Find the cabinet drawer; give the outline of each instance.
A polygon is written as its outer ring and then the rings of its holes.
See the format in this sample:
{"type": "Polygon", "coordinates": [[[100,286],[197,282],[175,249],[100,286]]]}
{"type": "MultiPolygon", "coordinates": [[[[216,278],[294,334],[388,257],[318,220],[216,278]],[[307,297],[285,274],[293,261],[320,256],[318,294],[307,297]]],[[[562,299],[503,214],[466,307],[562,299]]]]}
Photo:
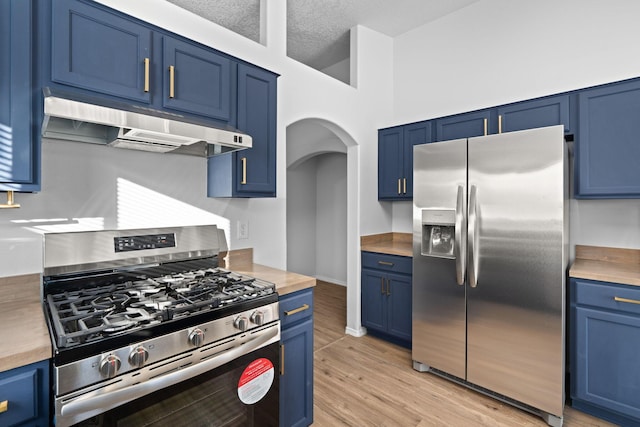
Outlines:
{"type": "Polygon", "coordinates": [[[586,305],[595,306],[601,308],[636,314],[640,315],[640,287],[614,284],[609,283],[578,279],[572,279],[574,297],[574,301],[579,305],[586,305]]]}
{"type": "Polygon", "coordinates": [[[412,274],[412,258],[408,257],[369,252],[362,252],[362,268],[368,268],[405,274],[412,274]]]}
{"type": "Polygon", "coordinates": [[[38,368],[20,368],[3,374],[0,378],[0,402],[7,401],[7,408],[5,412],[0,413],[0,425],[6,426],[17,425],[28,421],[34,419],[38,416],[38,368]]]}
{"type": "Polygon", "coordinates": [[[308,318],[312,317],[313,313],[313,294],[312,289],[309,289],[300,291],[281,297],[279,304],[279,313],[282,329],[286,328],[287,326],[308,318]]]}

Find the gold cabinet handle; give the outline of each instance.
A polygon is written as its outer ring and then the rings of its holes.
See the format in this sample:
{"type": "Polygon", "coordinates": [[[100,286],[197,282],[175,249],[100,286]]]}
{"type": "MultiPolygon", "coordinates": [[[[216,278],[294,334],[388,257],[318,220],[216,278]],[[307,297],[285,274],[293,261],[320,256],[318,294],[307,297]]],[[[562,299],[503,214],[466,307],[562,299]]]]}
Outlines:
{"type": "Polygon", "coordinates": [[[7,411],[8,409],[8,400],[3,400],[5,401],[0,402],[0,413],[3,413],[7,411]]]}
{"type": "Polygon", "coordinates": [[[485,136],[488,135],[488,119],[486,118],[483,119],[484,130],[484,134],[485,136]]]}
{"type": "Polygon", "coordinates": [[[240,183],[241,184],[247,184],[247,159],[246,157],[242,157],[241,159],[242,167],[242,179],[240,183]]]}
{"type": "Polygon", "coordinates": [[[169,66],[169,74],[170,78],[169,85],[169,98],[174,98],[175,96],[175,88],[174,84],[175,74],[175,68],[173,65],[169,66]]]}
{"type": "Polygon", "coordinates": [[[407,179],[405,178],[403,178],[403,194],[406,194],[407,190],[407,179]]]}
{"type": "Polygon", "coordinates": [[[310,306],[306,304],[303,304],[302,306],[293,310],[283,312],[287,316],[293,315],[306,310],[310,308],[310,306]]]}
{"type": "Polygon", "coordinates": [[[401,191],[401,178],[398,178],[398,194],[402,194],[401,191]]]}
{"type": "Polygon", "coordinates": [[[498,133],[501,134],[502,132],[502,115],[499,115],[498,118],[498,133]]]}
{"type": "Polygon", "coordinates": [[[384,261],[378,261],[379,266],[380,265],[389,266],[393,266],[394,264],[395,263],[384,261]]]}
{"type": "Polygon", "coordinates": [[[9,208],[19,208],[20,204],[15,203],[14,198],[14,191],[8,189],[7,194],[7,203],[5,204],[0,204],[0,209],[9,208]]]}
{"type": "Polygon", "coordinates": [[[636,304],[640,305],[640,300],[629,299],[615,296],[614,299],[616,302],[620,302],[627,303],[636,304]]]}
{"type": "Polygon", "coordinates": [[[149,80],[150,62],[150,58],[145,58],[144,61],[144,92],[149,92],[149,80]]]}
{"type": "Polygon", "coordinates": [[[282,345],[280,347],[281,352],[280,355],[280,363],[281,361],[280,368],[280,375],[283,376],[285,372],[285,347],[286,346],[282,345]]]}

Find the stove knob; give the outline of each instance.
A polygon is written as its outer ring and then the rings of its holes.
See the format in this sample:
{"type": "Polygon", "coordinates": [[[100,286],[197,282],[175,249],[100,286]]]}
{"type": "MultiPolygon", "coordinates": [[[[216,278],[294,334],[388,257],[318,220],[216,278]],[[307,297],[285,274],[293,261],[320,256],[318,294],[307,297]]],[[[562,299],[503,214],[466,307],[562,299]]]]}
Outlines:
{"type": "Polygon", "coordinates": [[[250,318],[251,322],[252,322],[257,325],[260,326],[264,324],[264,313],[261,311],[257,311],[253,312],[250,318]]]}
{"type": "Polygon", "coordinates": [[[188,339],[191,345],[198,347],[202,346],[204,342],[204,333],[201,329],[197,328],[196,327],[189,335],[188,339]]]}
{"type": "Polygon", "coordinates": [[[129,363],[134,367],[141,368],[145,363],[148,360],[149,354],[148,350],[144,346],[139,346],[130,353],[129,358],[129,363]]]}
{"type": "Polygon", "coordinates": [[[244,316],[238,316],[234,321],[234,326],[238,329],[243,332],[247,330],[248,326],[248,319],[244,316]]]}
{"type": "Polygon", "coordinates": [[[116,375],[121,366],[121,361],[116,355],[110,355],[102,359],[99,366],[99,371],[103,377],[110,378],[116,375]]]}

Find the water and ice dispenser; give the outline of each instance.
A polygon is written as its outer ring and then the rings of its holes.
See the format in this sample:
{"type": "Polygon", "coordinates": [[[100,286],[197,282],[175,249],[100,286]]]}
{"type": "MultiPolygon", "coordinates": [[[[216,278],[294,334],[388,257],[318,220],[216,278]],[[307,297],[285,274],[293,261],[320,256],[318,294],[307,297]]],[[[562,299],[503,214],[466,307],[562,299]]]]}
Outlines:
{"type": "Polygon", "coordinates": [[[422,209],[422,232],[421,255],[455,259],[454,251],[455,237],[455,229],[456,213],[454,209],[422,209]]]}

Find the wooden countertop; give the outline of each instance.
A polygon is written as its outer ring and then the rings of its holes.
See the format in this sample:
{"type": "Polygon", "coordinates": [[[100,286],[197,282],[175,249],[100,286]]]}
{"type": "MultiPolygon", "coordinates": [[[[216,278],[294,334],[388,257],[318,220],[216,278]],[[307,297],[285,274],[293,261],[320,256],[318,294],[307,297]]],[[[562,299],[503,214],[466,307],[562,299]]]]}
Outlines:
{"type": "Polygon", "coordinates": [[[411,257],[413,256],[413,250],[412,241],[413,237],[411,233],[395,233],[386,233],[373,235],[361,236],[361,251],[364,251],[411,257]]]}
{"type": "Polygon", "coordinates": [[[316,286],[316,279],[312,277],[253,263],[253,253],[252,249],[241,249],[237,250],[229,251],[224,258],[225,262],[225,268],[232,270],[239,273],[274,283],[279,296],[316,286]]]}
{"type": "Polygon", "coordinates": [[[5,371],[47,359],[52,356],[52,347],[40,296],[40,274],[25,275],[0,278],[0,290],[2,294],[0,301],[0,372],[5,371]]]}
{"type": "Polygon", "coordinates": [[[576,245],[576,256],[569,272],[570,277],[618,283],[630,285],[640,286],[640,250],[576,245]]]}

